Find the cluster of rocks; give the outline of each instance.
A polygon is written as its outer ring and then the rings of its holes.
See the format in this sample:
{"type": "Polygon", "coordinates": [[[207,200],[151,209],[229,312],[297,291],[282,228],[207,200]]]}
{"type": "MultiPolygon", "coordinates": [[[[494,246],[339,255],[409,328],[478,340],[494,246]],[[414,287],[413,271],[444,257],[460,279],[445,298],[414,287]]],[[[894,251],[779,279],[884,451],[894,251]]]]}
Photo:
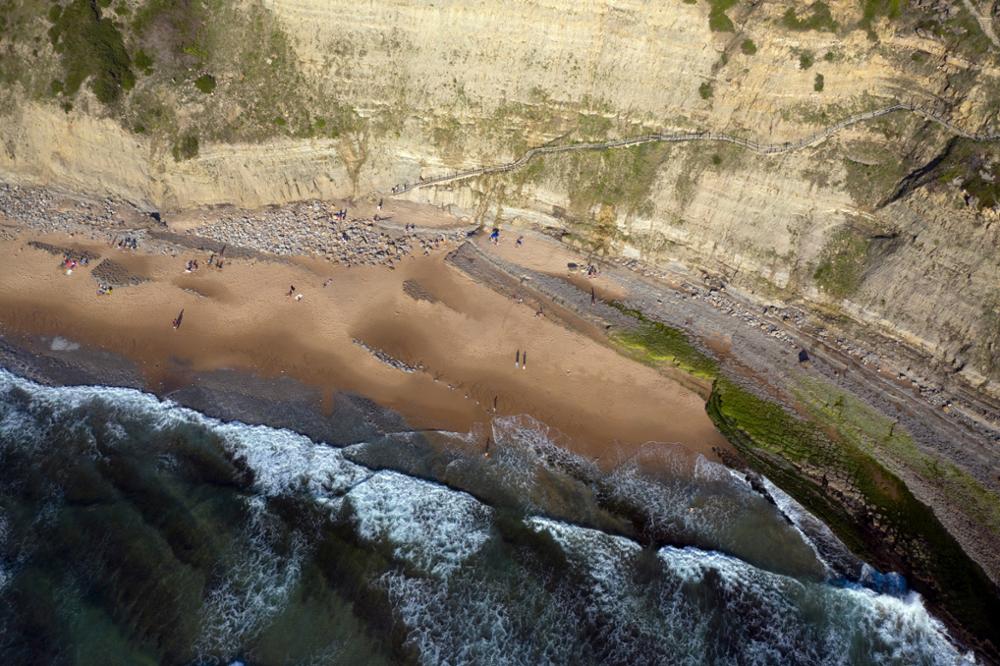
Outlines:
{"type": "MultiPolygon", "coordinates": [[[[759,329],[769,336],[790,346],[797,346],[797,341],[784,330],[764,317],[776,318],[784,322],[788,322],[797,327],[806,321],[803,314],[791,308],[779,308],[767,306],[758,314],[741,304],[723,295],[725,284],[706,276],[705,285],[701,286],[686,282],[682,286],[682,294],[687,298],[704,301],[718,311],[740,320],[748,326],[759,329]]],[[[622,259],[615,263],[634,272],[667,283],[672,282],[671,276],[665,272],[651,267],[634,259],[622,259]]]]}
{"type": "MultiPolygon", "coordinates": [[[[815,322],[799,309],[789,306],[780,307],[764,306],[759,314],[725,293],[725,285],[717,279],[704,275],[702,286],[685,281],[681,290],[682,297],[705,302],[719,312],[740,320],[747,326],[759,329],[767,335],[792,347],[798,347],[801,343],[774,322],[779,320],[793,330],[801,332],[856,360],[859,364],[878,372],[890,372],[897,382],[909,388],[929,405],[947,411],[953,406],[955,398],[945,387],[909,365],[902,371],[896,370],[896,365],[877,353],[840,334],[835,333],[815,322]]],[[[646,277],[668,282],[677,277],[633,259],[622,259],[614,263],[646,277]]],[[[967,404],[963,408],[978,412],[967,404]]],[[[979,431],[975,424],[969,424],[979,431]]]]}
{"type": "Polygon", "coordinates": [[[379,349],[373,347],[361,340],[353,337],[352,342],[366,351],[379,361],[393,368],[406,373],[413,373],[424,370],[423,365],[412,366],[398,359],[379,349]]]}
{"type": "Polygon", "coordinates": [[[71,259],[85,264],[100,259],[100,255],[86,250],[77,250],[39,241],[28,241],[28,246],[47,252],[53,255],[60,256],[65,259],[71,259]]]}
{"type": "Polygon", "coordinates": [[[387,233],[374,218],[339,219],[332,208],[320,202],[310,202],[259,211],[237,211],[221,214],[210,224],[197,228],[194,233],[217,241],[279,255],[315,255],[343,265],[385,265],[391,267],[406,257],[417,253],[428,254],[447,241],[459,240],[465,235],[462,231],[427,232],[414,228],[405,232],[387,233]]]}
{"type": "Polygon", "coordinates": [[[140,284],[148,280],[146,277],[132,273],[123,265],[110,259],[104,259],[101,263],[94,268],[91,272],[93,278],[103,285],[115,286],[120,287],[140,284]]]}
{"type": "MultiPolygon", "coordinates": [[[[402,231],[389,222],[377,221],[373,218],[338,219],[334,208],[319,201],[257,211],[219,210],[211,220],[193,232],[208,241],[215,241],[230,248],[227,256],[235,256],[239,248],[276,255],[314,255],[345,265],[384,265],[392,267],[407,256],[428,254],[447,242],[462,240],[465,231],[425,229],[407,225],[402,231]]],[[[177,236],[160,229],[159,216],[143,213],[129,203],[107,198],[97,201],[87,201],[44,188],[0,183],[0,214],[19,226],[42,233],[62,232],[97,241],[114,243],[127,236],[150,253],[177,254],[179,244],[177,236]]]]}
{"type": "Polygon", "coordinates": [[[84,226],[105,230],[125,224],[120,213],[127,208],[131,213],[135,210],[133,206],[108,198],[98,201],[74,200],[67,196],[61,196],[46,188],[14,185],[0,182],[0,213],[24,227],[43,232],[80,231],[84,226]]]}
{"type": "MultiPolygon", "coordinates": [[[[176,254],[176,249],[169,243],[152,242],[151,229],[159,226],[158,217],[143,212],[130,203],[108,198],[97,201],[89,201],[42,187],[22,186],[0,182],[0,218],[4,218],[19,227],[43,234],[52,233],[65,233],[84,239],[106,243],[112,248],[121,240],[128,238],[135,241],[136,249],[163,254],[176,254]]],[[[56,252],[78,259],[85,253],[65,248],[56,248],[56,252]]],[[[33,246],[49,251],[44,243],[34,242],[33,246]]],[[[14,238],[12,234],[1,236],[7,240],[14,238]]],[[[89,259],[97,259],[96,254],[89,259]]]]}

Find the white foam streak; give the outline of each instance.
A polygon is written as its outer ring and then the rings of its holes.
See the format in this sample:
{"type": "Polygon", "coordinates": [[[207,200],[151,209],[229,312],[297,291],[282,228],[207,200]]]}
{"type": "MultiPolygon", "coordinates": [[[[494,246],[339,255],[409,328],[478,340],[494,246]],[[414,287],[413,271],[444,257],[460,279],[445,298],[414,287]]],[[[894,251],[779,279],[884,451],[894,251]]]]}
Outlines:
{"type": "Polygon", "coordinates": [[[339,449],[316,443],[304,436],[287,430],[233,423],[224,424],[216,422],[212,425],[214,431],[223,436],[226,447],[234,457],[244,462],[255,473],[255,489],[268,496],[275,496],[304,490],[316,497],[339,495],[371,476],[371,470],[346,460],[339,449]]]}
{"type": "Polygon", "coordinates": [[[305,540],[296,532],[287,552],[280,556],[273,550],[277,532],[269,522],[274,519],[268,515],[264,498],[257,496],[249,499],[249,522],[244,534],[244,550],[236,555],[235,560],[227,569],[224,580],[212,589],[202,609],[202,633],[195,650],[200,654],[234,654],[260,631],[268,620],[283,609],[299,578],[302,563],[307,551],[305,540]]]}
{"type": "Polygon", "coordinates": [[[391,544],[394,555],[437,577],[447,577],[489,539],[492,510],[465,493],[390,471],[380,471],[348,493],[346,499],[354,512],[358,534],[370,542],[386,541],[391,544]]]}

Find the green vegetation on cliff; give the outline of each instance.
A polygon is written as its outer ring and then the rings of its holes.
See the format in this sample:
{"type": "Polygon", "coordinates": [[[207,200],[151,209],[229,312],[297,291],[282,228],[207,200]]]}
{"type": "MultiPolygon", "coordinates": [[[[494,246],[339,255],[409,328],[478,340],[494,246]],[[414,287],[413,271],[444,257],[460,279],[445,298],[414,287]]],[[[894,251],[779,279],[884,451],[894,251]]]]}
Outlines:
{"type": "Polygon", "coordinates": [[[717,427],[757,470],[766,475],[831,527],[837,535],[856,552],[883,569],[897,569],[909,572],[913,584],[942,612],[976,636],[990,641],[994,652],[1000,644],[1000,631],[990,618],[1000,616],[1000,597],[996,588],[981,569],[970,560],[928,507],[917,500],[904,483],[858,445],[856,438],[844,434],[844,426],[826,418],[806,422],[792,417],[782,408],[747,391],[723,376],[715,381],[707,409],[717,427]]]}
{"type": "Polygon", "coordinates": [[[843,227],[834,233],[824,248],[818,265],[813,276],[817,284],[823,291],[836,298],[845,298],[856,292],[861,283],[865,267],[869,244],[867,236],[853,227],[843,227]]]}
{"type": "Polygon", "coordinates": [[[53,5],[47,16],[52,23],[48,34],[56,51],[60,55],[64,70],[62,94],[73,96],[87,79],[98,100],[105,104],[111,104],[118,101],[124,92],[132,89],[137,81],[131,68],[132,62],[117,25],[112,19],[103,16],[99,5],[88,0],[74,0],[64,7],[53,5]]]}
{"type": "Polygon", "coordinates": [[[870,36],[874,38],[873,23],[878,19],[884,17],[890,20],[899,18],[903,8],[908,4],[907,0],[863,0],[863,10],[862,17],[859,23],[861,27],[868,31],[870,36]]]}
{"type": "Polygon", "coordinates": [[[630,215],[643,212],[660,168],[670,152],[670,147],[664,144],[651,143],[623,149],[604,151],[589,151],[573,153],[566,157],[566,176],[572,210],[583,215],[599,204],[613,207],[619,214],[630,215]]]}
{"type": "Polygon", "coordinates": [[[705,0],[710,4],[709,22],[709,26],[712,31],[721,32],[733,32],[735,27],[732,21],[726,13],[730,9],[738,4],[738,0],[705,0]]]}
{"type": "Polygon", "coordinates": [[[965,194],[969,195],[970,199],[969,203],[973,203],[981,210],[995,207],[1000,201],[1000,151],[965,139],[958,139],[949,145],[941,162],[936,167],[934,172],[937,182],[942,185],[957,184],[965,194]]]}
{"type": "Polygon", "coordinates": [[[782,25],[790,30],[801,31],[806,31],[810,30],[834,32],[838,29],[837,23],[833,18],[828,5],[823,1],[811,3],[806,12],[798,12],[793,8],[788,8],[782,18],[782,25]]]}

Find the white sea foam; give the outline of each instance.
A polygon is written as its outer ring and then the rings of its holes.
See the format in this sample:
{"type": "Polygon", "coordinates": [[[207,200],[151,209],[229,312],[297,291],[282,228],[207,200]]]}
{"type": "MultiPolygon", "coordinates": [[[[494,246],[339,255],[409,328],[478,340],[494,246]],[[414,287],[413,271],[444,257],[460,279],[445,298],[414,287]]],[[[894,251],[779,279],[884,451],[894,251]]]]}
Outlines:
{"type": "Polygon", "coordinates": [[[547,531],[565,551],[572,565],[586,571],[592,585],[584,618],[602,629],[608,659],[632,661],[637,657],[629,652],[643,638],[655,637],[671,655],[670,663],[701,663],[710,650],[726,650],[715,655],[723,661],[766,664],[795,662],[842,664],[857,662],[950,664],[965,663],[972,658],[957,651],[942,624],[928,613],[918,594],[902,599],[863,589],[849,589],[816,582],[808,582],[758,569],[736,558],[694,548],[663,547],[657,552],[666,578],[639,588],[629,573],[629,562],[642,548],[632,540],[538,517],[527,520],[534,529],[547,531]],[[656,600],[654,613],[650,614],[650,594],[656,600]],[[715,599],[707,608],[700,599],[715,599]]]}
{"type": "Polygon", "coordinates": [[[309,438],[289,430],[220,421],[174,403],[131,389],[83,386],[55,388],[38,385],[0,369],[0,396],[16,387],[32,394],[26,413],[20,409],[0,411],[0,432],[18,432],[31,427],[30,439],[44,445],[50,438],[45,437],[45,428],[55,425],[72,428],[75,438],[92,446],[95,439],[86,407],[99,405],[111,418],[101,419],[100,427],[109,439],[125,439],[127,433],[121,422],[131,418],[143,418],[145,428],[163,430],[180,426],[201,426],[221,437],[230,454],[242,461],[254,472],[257,490],[271,496],[302,489],[316,495],[333,495],[342,493],[371,474],[369,470],[346,460],[339,449],[312,442],[309,438]],[[68,425],[61,421],[71,411],[81,411],[80,419],[68,425]]]}
{"type": "Polygon", "coordinates": [[[739,624],[733,628],[747,634],[747,651],[751,662],[776,663],[794,655],[823,663],[851,663],[862,656],[866,661],[907,664],[919,663],[942,664],[966,663],[971,657],[956,650],[942,624],[928,613],[919,596],[914,593],[903,599],[869,590],[837,587],[823,583],[805,582],[755,568],[735,558],[712,552],[664,547],[658,554],[670,572],[689,585],[711,585],[720,590],[738,613],[739,624]],[[811,622],[827,623],[826,630],[821,632],[811,622]]]}
{"type": "Polygon", "coordinates": [[[80,344],[59,336],[55,336],[50,343],[50,349],[54,351],[74,351],[80,349],[80,344]]]}
{"type": "Polygon", "coordinates": [[[397,571],[386,573],[379,581],[408,630],[406,644],[418,650],[420,663],[427,665],[468,664],[497,664],[534,666],[540,664],[567,664],[588,663],[582,657],[585,652],[581,643],[570,638],[577,632],[579,623],[572,610],[578,603],[564,587],[552,594],[547,593],[530,578],[518,578],[529,572],[512,571],[513,580],[500,581],[482,578],[474,571],[460,573],[461,582],[409,577],[397,571]]]}
{"type": "Polygon", "coordinates": [[[242,540],[242,549],[228,566],[224,579],[210,591],[202,609],[201,635],[195,647],[198,653],[204,655],[222,654],[231,655],[237,652],[264,627],[266,622],[284,608],[299,578],[303,560],[308,550],[305,539],[299,533],[294,533],[286,552],[280,557],[275,551],[276,532],[275,519],[267,513],[265,499],[259,495],[248,499],[249,519],[242,540]]]}
{"type": "Polygon", "coordinates": [[[354,511],[358,534],[370,542],[387,541],[391,543],[394,555],[436,576],[447,577],[489,539],[492,510],[465,493],[391,471],[380,471],[348,493],[346,499],[354,511]]]}
{"type": "MultiPolygon", "coordinates": [[[[351,507],[360,538],[383,546],[421,573],[416,578],[394,568],[380,578],[424,663],[572,663],[587,660],[622,663],[663,662],[848,663],[861,659],[878,662],[952,664],[968,658],[954,649],[941,623],[929,615],[918,596],[896,597],[802,580],[758,568],[733,556],[692,548],[660,548],[653,562],[661,569],[637,583],[636,566],[651,566],[639,544],[629,539],[540,517],[528,519],[529,527],[549,534],[565,553],[574,575],[559,575],[543,586],[530,579],[536,574],[519,563],[509,572],[463,566],[491,539],[493,510],[468,494],[391,471],[375,472],[346,460],[340,451],[286,430],[218,421],[135,390],[95,387],[50,388],[33,384],[0,370],[0,405],[9,394],[15,407],[0,411],[0,434],[22,434],[9,440],[48,446],[46,431],[70,411],[82,438],[92,438],[103,419],[87,420],[95,407],[112,422],[141,416],[144,428],[204,427],[217,434],[230,453],[254,471],[257,496],[251,497],[243,551],[233,557],[205,602],[201,654],[232,655],[286,606],[311,548],[299,532],[280,539],[265,505],[269,496],[301,492],[336,510],[342,501],[351,507]],[[596,635],[588,649],[565,636],[596,635]],[[27,402],[10,393],[19,389],[31,394],[27,402]]],[[[706,461],[696,461],[692,478],[662,483],[627,465],[609,481],[621,497],[651,510],[650,523],[710,535],[728,531],[736,500],[757,501],[742,480],[726,479],[727,471],[706,461]]],[[[535,488],[536,469],[575,470],[585,479],[598,474],[592,466],[553,444],[546,430],[529,421],[508,419],[494,425],[500,467],[526,492],[535,488]]],[[[100,433],[103,438],[125,438],[128,431],[110,427],[100,433]]],[[[786,513],[795,508],[779,491],[773,494],[786,513]]]]}
{"type": "Polygon", "coordinates": [[[822,562],[828,573],[832,574],[834,570],[832,564],[825,559],[822,550],[833,556],[833,559],[845,562],[853,562],[858,560],[832,531],[827,525],[814,516],[790,496],[765,477],[761,477],[765,488],[774,501],[779,510],[789,519],[796,530],[801,534],[803,539],[814,551],[818,561],[822,562]]]}
{"type": "Polygon", "coordinates": [[[255,472],[255,488],[269,497],[296,491],[306,491],[315,496],[339,495],[371,476],[371,471],[345,459],[341,451],[332,447],[315,443],[307,437],[288,430],[234,423],[223,424],[216,422],[213,426],[214,431],[222,436],[229,452],[255,472]]]}

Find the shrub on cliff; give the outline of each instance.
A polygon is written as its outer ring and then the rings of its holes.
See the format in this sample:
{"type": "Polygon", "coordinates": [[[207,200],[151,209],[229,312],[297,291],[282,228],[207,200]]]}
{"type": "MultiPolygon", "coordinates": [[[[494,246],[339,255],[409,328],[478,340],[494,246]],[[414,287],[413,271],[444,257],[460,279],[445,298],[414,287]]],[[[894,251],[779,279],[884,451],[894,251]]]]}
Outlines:
{"type": "Polygon", "coordinates": [[[172,149],[173,158],[177,161],[182,161],[187,159],[191,159],[197,156],[199,152],[199,140],[197,134],[186,134],[179,139],[174,145],[172,149]]]}
{"type": "Polygon", "coordinates": [[[131,90],[135,83],[135,76],[131,68],[131,61],[117,26],[111,19],[103,17],[99,6],[85,0],[75,0],[60,11],[54,6],[47,16],[52,24],[48,36],[60,57],[65,71],[64,82],[64,94],[74,95],[84,81],[89,79],[91,89],[103,104],[112,104],[120,98],[123,91],[131,90]]]}
{"type": "Polygon", "coordinates": [[[836,32],[838,25],[833,18],[829,8],[824,2],[820,1],[812,4],[807,15],[800,17],[794,8],[788,8],[782,18],[782,24],[789,29],[799,31],[806,31],[810,30],[836,32]]]}
{"type": "Polygon", "coordinates": [[[216,80],[212,75],[206,74],[199,77],[195,80],[195,85],[198,90],[206,94],[211,94],[216,89],[216,80]]]}

